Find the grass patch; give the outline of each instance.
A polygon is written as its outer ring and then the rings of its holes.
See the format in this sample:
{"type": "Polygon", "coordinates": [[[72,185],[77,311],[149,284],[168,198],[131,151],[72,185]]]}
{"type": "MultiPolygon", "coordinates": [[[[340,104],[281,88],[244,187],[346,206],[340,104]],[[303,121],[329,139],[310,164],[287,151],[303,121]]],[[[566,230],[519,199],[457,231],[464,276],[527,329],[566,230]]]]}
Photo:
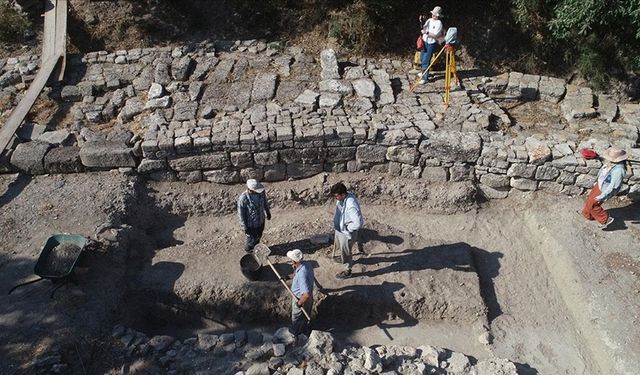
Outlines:
{"type": "Polygon", "coordinates": [[[10,4],[8,0],[0,0],[0,41],[12,43],[20,41],[23,37],[25,32],[32,26],[26,15],[16,9],[10,4]]]}

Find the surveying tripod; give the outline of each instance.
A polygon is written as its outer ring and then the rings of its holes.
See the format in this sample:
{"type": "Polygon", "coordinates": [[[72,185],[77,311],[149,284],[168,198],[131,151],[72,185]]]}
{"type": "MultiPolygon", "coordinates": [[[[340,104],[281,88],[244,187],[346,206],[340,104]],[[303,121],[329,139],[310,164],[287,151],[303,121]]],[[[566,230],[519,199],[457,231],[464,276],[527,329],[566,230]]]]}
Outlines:
{"type": "Polygon", "coordinates": [[[419,75],[417,80],[410,87],[410,92],[413,92],[417,87],[425,74],[430,71],[431,67],[435,64],[442,53],[445,52],[445,94],[444,99],[446,109],[449,105],[451,82],[454,78],[456,86],[460,84],[457,76],[454,49],[453,44],[446,44],[431,61],[426,70],[419,75]]]}

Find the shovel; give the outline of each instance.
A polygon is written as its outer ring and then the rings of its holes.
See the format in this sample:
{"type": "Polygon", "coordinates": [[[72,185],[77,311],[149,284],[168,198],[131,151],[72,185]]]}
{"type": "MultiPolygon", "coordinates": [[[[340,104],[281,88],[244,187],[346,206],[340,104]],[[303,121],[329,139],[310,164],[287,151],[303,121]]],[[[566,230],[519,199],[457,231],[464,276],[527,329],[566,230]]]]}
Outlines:
{"type": "MultiPolygon", "coordinates": [[[[291,296],[297,300],[298,299],[284,280],[271,262],[269,258],[271,251],[268,246],[260,243],[255,246],[253,250],[254,254],[258,260],[264,263],[263,261],[266,261],[276,276],[281,282],[285,287],[291,296]]],[[[306,318],[310,323],[311,319],[310,316],[302,305],[301,309],[306,318]]]]}

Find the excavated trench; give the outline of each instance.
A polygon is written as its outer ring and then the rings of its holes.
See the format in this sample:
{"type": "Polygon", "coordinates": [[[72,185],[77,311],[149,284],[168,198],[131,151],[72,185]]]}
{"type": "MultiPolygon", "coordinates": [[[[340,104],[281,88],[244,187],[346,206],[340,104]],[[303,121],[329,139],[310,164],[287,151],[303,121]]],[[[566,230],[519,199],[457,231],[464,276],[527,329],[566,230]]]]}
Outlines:
{"type": "MultiPolygon", "coordinates": [[[[333,203],[321,193],[326,180],[310,180],[269,185],[273,218],[267,225],[262,241],[272,249],[270,259],[282,274],[291,272],[284,255],[291,248],[300,248],[314,267],[316,279],[313,328],[333,331],[337,336],[360,344],[437,345],[464,352],[478,358],[496,355],[515,360],[525,374],[560,370],[570,373],[591,372],[596,368],[589,351],[573,322],[539,251],[535,232],[528,229],[521,211],[511,208],[470,209],[475,203],[460,210],[451,209],[449,202],[462,202],[465,189],[431,189],[423,207],[412,207],[399,199],[389,200],[364,193],[361,199],[366,220],[364,254],[356,254],[352,278],[338,281],[334,276],[342,267],[332,257],[332,244],[322,240],[330,237],[333,203]],[[488,337],[492,344],[480,343],[479,337],[488,337]],[[447,203],[438,207],[428,205],[443,201],[447,203]]],[[[234,212],[235,198],[242,190],[242,186],[211,188],[209,184],[196,185],[157,183],[143,187],[127,221],[131,225],[126,294],[118,312],[118,320],[148,334],[168,334],[185,337],[198,332],[219,333],[241,328],[265,329],[288,325],[291,298],[268,267],[262,267],[257,281],[250,281],[241,274],[239,261],[243,254],[243,241],[234,212]]],[[[370,188],[359,181],[354,184],[366,192],[370,188]]]]}

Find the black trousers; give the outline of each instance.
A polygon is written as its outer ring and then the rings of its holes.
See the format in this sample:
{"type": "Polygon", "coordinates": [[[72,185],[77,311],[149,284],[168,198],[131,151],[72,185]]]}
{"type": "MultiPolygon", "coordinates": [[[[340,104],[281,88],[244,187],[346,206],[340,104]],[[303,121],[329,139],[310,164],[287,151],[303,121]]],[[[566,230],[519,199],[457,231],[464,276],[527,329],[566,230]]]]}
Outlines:
{"type": "Polygon", "coordinates": [[[250,253],[256,245],[260,242],[264,229],[264,224],[259,227],[252,228],[247,226],[246,230],[246,234],[245,251],[250,253]]]}

